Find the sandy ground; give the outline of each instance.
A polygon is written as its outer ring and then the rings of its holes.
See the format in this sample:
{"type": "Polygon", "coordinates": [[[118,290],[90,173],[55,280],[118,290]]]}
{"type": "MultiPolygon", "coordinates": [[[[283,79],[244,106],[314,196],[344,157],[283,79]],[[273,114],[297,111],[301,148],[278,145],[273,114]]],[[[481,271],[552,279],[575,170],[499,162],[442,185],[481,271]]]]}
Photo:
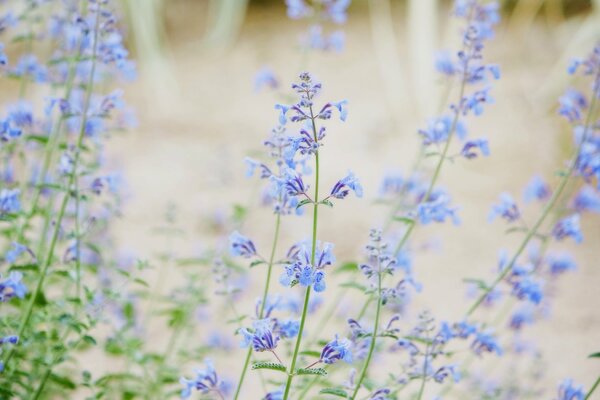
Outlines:
{"type": "MultiPolygon", "coordinates": [[[[149,74],[150,67],[141,66],[140,80],[127,89],[127,96],[138,114],[139,127],[125,136],[115,138],[110,145],[111,155],[126,173],[130,196],[123,217],[114,228],[121,246],[145,257],[154,252],[160,240],[151,235],[170,201],[177,205],[182,226],[191,233],[185,241],[176,242],[181,253],[194,254],[214,243],[208,221],[217,213],[229,213],[231,202],[253,205],[244,230],[263,248],[268,248],[274,222],[269,210],[259,209],[254,180],[245,180],[243,156],[260,152],[263,139],[277,119],[273,105],[279,98],[272,92],[253,93],[253,76],[260,67],[268,63],[277,72],[286,88],[300,70],[304,59],[294,44],[303,24],[287,22],[282,9],[251,9],[237,41],[225,51],[202,52],[198,39],[202,25],[194,25],[191,15],[200,15],[205,10],[200,6],[187,10],[185,18],[169,30],[168,58],[174,79],[149,74]]],[[[478,120],[469,121],[472,135],[489,137],[493,156],[468,162],[459,161],[444,168],[440,183],[449,189],[460,207],[461,227],[434,225],[418,229],[414,245],[438,238],[442,245],[438,252],[417,255],[414,271],[425,288],[411,307],[412,315],[426,308],[441,319],[460,318],[466,307],[463,277],[491,278],[499,248],[516,249],[519,236],[504,236],[504,223],[487,224],[488,209],[502,190],[518,196],[532,175],[541,174],[555,184],[554,172],[564,163],[570,143],[566,124],[554,113],[555,95],[548,87],[570,83],[554,81],[554,72],[564,48],[576,32],[578,20],[550,31],[540,25],[519,33],[501,26],[497,40],[490,45],[488,59],[500,63],[504,77],[493,86],[495,101],[478,120]]],[[[402,10],[395,10],[392,16],[397,28],[397,43],[387,43],[397,52],[402,70],[395,79],[381,75],[391,65],[375,46],[366,10],[357,9],[347,25],[347,50],[340,54],[310,54],[305,66],[324,83],[322,99],[349,99],[350,113],[347,123],[332,122],[322,155],[323,187],[329,187],[351,167],[364,183],[366,196],[362,199],[350,199],[321,214],[319,239],[335,243],[338,260],[361,259],[369,228],[381,226],[388,209],[373,204],[382,175],[389,170],[408,170],[414,160],[417,141],[416,129],[435,111],[441,86],[435,84],[432,92],[419,92],[409,59],[411,44],[405,36],[402,10]],[[398,98],[403,102],[391,105],[388,100],[398,98]]],[[[585,241],[583,246],[556,245],[574,251],[580,270],[561,279],[551,318],[526,331],[525,336],[542,350],[545,358],[543,383],[548,389],[545,398],[551,397],[558,382],[567,375],[588,386],[600,372],[599,364],[585,358],[597,349],[600,326],[597,291],[600,274],[600,218],[586,215],[583,221],[585,241]]],[[[284,220],[282,252],[286,245],[309,236],[308,218],[284,220]]],[[[436,47],[452,41],[453,30],[442,23],[436,47]]],[[[221,361],[231,367],[226,374],[235,381],[241,360],[221,361]]],[[[534,221],[541,211],[535,205],[524,208],[526,221],[534,221]]],[[[250,304],[260,287],[261,273],[251,277],[255,293],[248,295],[250,304]]],[[[386,360],[385,368],[396,368],[392,360],[386,360]]],[[[342,327],[327,327],[328,332],[340,331],[342,327]]],[[[483,363],[474,363],[473,369],[482,369],[483,363]]]]}

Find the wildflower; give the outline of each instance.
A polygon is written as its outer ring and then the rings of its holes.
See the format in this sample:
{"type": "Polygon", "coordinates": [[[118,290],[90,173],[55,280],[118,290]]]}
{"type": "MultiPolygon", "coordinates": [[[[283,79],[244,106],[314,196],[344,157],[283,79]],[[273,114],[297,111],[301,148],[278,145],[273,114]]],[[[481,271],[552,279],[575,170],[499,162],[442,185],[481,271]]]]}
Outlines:
{"type": "Polygon", "coordinates": [[[480,154],[484,156],[489,156],[490,152],[488,143],[488,139],[477,139],[475,140],[471,140],[466,142],[463,147],[461,151],[462,156],[468,159],[476,158],[478,155],[475,150],[479,150],[480,154]]]}
{"type": "Polygon", "coordinates": [[[283,184],[287,194],[291,196],[296,196],[300,195],[305,194],[309,187],[309,186],[305,184],[302,178],[302,175],[290,169],[289,168],[286,172],[284,180],[284,184],[283,184]]]}
{"type": "Polygon", "coordinates": [[[572,202],[572,206],[575,211],[580,212],[588,211],[598,213],[600,213],[600,192],[594,189],[590,186],[584,186],[577,194],[574,198],[572,202]]]}
{"type": "Polygon", "coordinates": [[[531,307],[525,306],[515,311],[512,315],[510,319],[509,325],[511,329],[517,330],[521,329],[523,325],[533,323],[534,319],[533,320],[533,315],[531,307]]]}
{"type": "Polygon", "coordinates": [[[290,108],[290,107],[280,104],[276,104],[274,108],[280,111],[279,118],[279,122],[281,125],[285,125],[287,121],[287,117],[286,115],[290,108]]]}
{"type": "Polygon", "coordinates": [[[265,66],[261,68],[258,72],[255,77],[254,84],[254,91],[256,92],[260,91],[263,87],[267,87],[270,89],[277,89],[279,86],[279,82],[276,77],[274,73],[270,68],[265,66]]]}
{"type": "Polygon", "coordinates": [[[194,379],[188,379],[184,377],[181,377],[180,382],[184,387],[181,393],[181,398],[184,399],[190,397],[192,389],[195,389],[205,395],[213,392],[218,394],[223,398],[226,391],[227,385],[219,379],[212,363],[210,360],[206,359],[204,362],[206,366],[206,370],[195,370],[196,375],[194,379]]]}
{"type": "Polygon", "coordinates": [[[574,214],[560,220],[554,227],[552,231],[552,235],[556,240],[560,240],[564,239],[568,237],[572,237],[575,241],[575,242],[579,243],[583,240],[583,236],[580,229],[580,219],[579,214],[574,214]]]}
{"type": "Polygon", "coordinates": [[[548,266],[551,274],[556,276],[565,272],[575,270],[577,267],[575,262],[571,256],[567,253],[563,253],[548,257],[548,266]]]}
{"type": "Polygon", "coordinates": [[[0,281],[0,302],[5,302],[9,300],[14,297],[23,298],[27,292],[27,288],[21,281],[23,276],[20,272],[14,271],[9,274],[7,279],[0,281]]]}
{"type": "Polygon", "coordinates": [[[352,363],[352,355],[350,349],[350,342],[346,339],[339,340],[338,336],[336,335],[334,340],[326,344],[321,353],[319,361],[328,364],[333,364],[340,360],[342,360],[348,363],[352,363]]]}
{"type": "Polygon", "coordinates": [[[13,344],[13,345],[17,344],[19,339],[18,336],[14,335],[10,335],[12,336],[0,337],[0,345],[2,345],[8,343],[13,344]]]}
{"type": "Polygon", "coordinates": [[[427,145],[443,143],[447,141],[453,129],[456,134],[460,139],[464,139],[466,137],[467,133],[465,126],[461,121],[456,121],[454,124],[454,117],[445,114],[444,116],[428,120],[428,125],[426,129],[421,129],[417,132],[423,137],[423,144],[427,145]]]}
{"type": "Polygon", "coordinates": [[[253,242],[245,236],[241,235],[238,231],[234,231],[229,237],[230,249],[232,256],[241,256],[245,258],[249,258],[257,255],[255,246],[253,242]]]}
{"type": "Polygon", "coordinates": [[[524,191],[523,197],[526,202],[529,202],[535,200],[541,201],[549,198],[551,194],[551,189],[539,176],[535,176],[529,183],[526,187],[524,191]]]}
{"type": "Polygon", "coordinates": [[[488,218],[490,222],[494,220],[498,216],[499,216],[505,219],[509,222],[513,222],[519,219],[521,215],[517,205],[511,196],[507,193],[502,193],[500,196],[500,203],[493,206],[488,218]]]}
{"type": "Polygon", "coordinates": [[[513,288],[512,293],[518,298],[522,300],[525,299],[535,304],[539,304],[543,297],[543,293],[541,285],[537,282],[528,277],[524,279],[518,280],[513,283],[513,288]]]}
{"type": "Polygon", "coordinates": [[[363,188],[358,180],[352,172],[348,172],[346,176],[337,182],[334,186],[331,191],[330,196],[339,199],[344,199],[349,193],[351,189],[357,197],[362,197],[363,193],[363,188]]]}
{"type": "Polygon", "coordinates": [[[19,243],[15,242],[12,243],[12,248],[8,251],[7,252],[5,256],[5,260],[10,264],[14,264],[20,256],[24,253],[29,251],[28,247],[19,243]]]}
{"type": "Polygon", "coordinates": [[[502,355],[503,351],[499,344],[497,343],[496,338],[489,333],[481,332],[475,333],[475,338],[471,345],[471,349],[476,353],[474,354],[480,355],[484,352],[496,353],[498,355],[502,355]]]}
{"type": "Polygon", "coordinates": [[[4,48],[4,44],[2,43],[0,43],[0,65],[2,66],[6,66],[8,63],[8,58],[5,53],[4,48]]]}
{"type": "Polygon", "coordinates": [[[401,349],[409,351],[409,355],[413,357],[420,353],[420,352],[417,346],[411,341],[407,339],[401,338],[403,339],[399,339],[396,343],[401,349]]]}
{"type": "Polygon", "coordinates": [[[285,387],[283,386],[282,386],[277,389],[273,391],[267,393],[263,399],[264,400],[283,400],[285,387]]]}
{"type": "Polygon", "coordinates": [[[2,189],[0,192],[0,216],[4,214],[15,213],[19,212],[21,208],[20,199],[19,200],[20,193],[20,189],[2,189]]]}
{"type": "Polygon", "coordinates": [[[251,332],[246,329],[242,329],[241,331],[244,336],[244,340],[243,344],[252,344],[253,349],[257,352],[270,351],[274,350],[277,346],[280,337],[276,335],[274,336],[272,331],[268,327],[262,324],[256,328],[254,332],[251,332]]]}
{"type": "Polygon", "coordinates": [[[447,218],[451,219],[454,225],[457,225],[461,222],[457,215],[457,208],[450,207],[451,200],[450,196],[443,191],[439,190],[433,192],[426,201],[419,204],[416,211],[417,217],[420,223],[425,224],[423,225],[433,222],[443,223],[447,218]]]}
{"type": "Polygon", "coordinates": [[[559,114],[566,117],[570,122],[580,121],[582,117],[584,111],[588,106],[587,100],[584,95],[580,92],[574,89],[568,89],[563,96],[559,97],[559,114]]]}
{"type": "Polygon", "coordinates": [[[287,338],[291,338],[297,336],[299,329],[299,321],[295,320],[284,320],[286,321],[275,320],[275,325],[273,330],[283,339],[287,338]]]}
{"type": "Polygon", "coordinates": [[[257,168],[259,169],[260,173],[260,178],[265,179],[271,177],[273,174],[269,168],[264,164],[254,160],[248,157],[247,156],[244,160],[248,167],[246,175],[247,177],[251,177],[254,173],[257,168]]]}
{"type": "Polygon", "coordinates": [[[438,369],[433,375],[433,379],[438,383],[443,383],[447,377],[452,377],[453,382],[458,382],[461,377],[460,371],[453,365],[447,365],[449,366],[444,366],[438,369]]]}
{"type": "Polygon", "coordinates": [[[558,397],[554,400],[584,400],[586,394],[583,389],[583,386],[579,385],[575,385],[571,379],[566,379],[559,385],[558,392],[558,397]]]}

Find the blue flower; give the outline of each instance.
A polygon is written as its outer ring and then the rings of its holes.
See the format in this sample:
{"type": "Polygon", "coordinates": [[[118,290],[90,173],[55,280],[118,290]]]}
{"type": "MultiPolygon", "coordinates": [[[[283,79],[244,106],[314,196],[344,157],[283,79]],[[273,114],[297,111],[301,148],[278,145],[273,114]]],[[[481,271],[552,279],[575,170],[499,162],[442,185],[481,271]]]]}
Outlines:
{"type": "Polygon", "coordinates": [[[348,101],[347,100],[343,100],[341,101],[332,103],[332,105],[338,109],[340,115],[340,119],[341,121],[345,121],[347,117],[348,113],[347,105],[348,101]]]}
{"type": "Polygon", "coordinates": [[[270,328],[265,324],[257,324],[254,332],[251,332],[246,329],[242,329],[241,331],[244,336],[244,340],[243,344],[252,344],[253,349],[257,352],[270,351],[274,350],[277,346],[280,337],[276,335],[274,336],[270,328]]]}
{"type": "Polygon", "coordinates": [[[287,119],[286,115],[290,108],[289,106],[284,105],[280,104],[276,104],[274,108],[280,111],[279,118],[279,122],[281,125],[285,125],[287,121],[287,119]]]}
{"type": "Polygon", "coordinates": [[[285,0],[287,8],[287,14],[289,18],[294,19],[300,19],[309,16],[313,12],[312,8],[308,6],[305,0],[285,0]]]}
{"type": "Polygon", "coordinates": [[[498,355],[502,355],[503,351],[499,344],[494,336],[489,333],[482,332],[478,332],[475,334],[475,338],[471,345],[471,349],[476,353],[474,354],[480,355],[485,352],[495,353],[498,355]]]}
{"type": "Polygon", "coordinates": [[[571,237],[578,243],[582,242],[583,238],[580,228],[580,219],[579,214],[574,214],[570,216],[565,218],[564,218],[557,222],[552,231],[552,236],[557,240],[562,240],[568,237],[571,237]]]}
{"type": "Polygon", "coordinates": [[[282,338],[291,338],[297,336],[299,331],[299,327],[300,323],[296,320],[287,320],[283,321],[277,320],[275,322],[274,331],[282,338]]]}
{"type": "Polygon", "coordinates": [[[519,330],[526,324],[531,324],[534,320],[532,310],[530,306],[522,307],[513,313],[510,319],[509,325],[511,329],[519,330]]]}
{"type": "Polygon", "coordinates": [[[263,399],[264,400],[283,400],[285,387],[283,386],[282,386],[277,389],[273,391],[267,393],[263,399]]]}
{"type": "Polygon", "coordinates": [[[296,196],[300,195],[305,194],[309,187],[309,185],[306,185],[303,180],[301,174],[291,169],[286,169],[284,175],[280,181],[285,192],[290,196],[296,196]]]}
{"type": "Polygon", "coordinates": [[[574,89],[568,89],[563,96],[559,97],[559,114],[566,117],[570,122],[580,121],[582,117],[584,110],[588,107],[588,103],[584,95],[580,92],[574,89]]]}
{"type": "Polygon", "coordinates": [[[23,276],[20,272],[14,271],[9,274],[8,278],[3,281],[0,281],[0,302],[5,302],[9,300],[14,297],[24,298],[27,292],[27,288],[21,281],[23,276]]]}
{"type": "Polygon", "coordinates": [[[545,200],[550,197],[551,193],[550,187],[543,181],[541,177],[535,176],[528,184],[525,188],[524,192],[523,197],[526,202],[530,202],[534,200],[540,201],[545,200]]]}
{"type": "Polygon", "coordinates": [[[258,168],[260,172],[260,178],[265,179],[271,177],[273,174],[269,168],[264,164],[248,157],[247,156],[244,160],[248,167],[246,174],[247,178],[253,176],[254,172],[258,168]]]}
{"type": "Polygon", "coordinates": [[[254,84],[254,88],[255,92],[260,91],[263,87],[267,87],[270,89],[277,89],[279,85],[279,82],[276,77],[274,73],[270,68],[265,66],[261,68],[258,72],[255,77],[254,84]]]}
{"type": "Polygon", "coordinates": [[[12,248],[8,251],[7,252],[5,256],[5,260],[10,264],[14,264],[17,260],[19,256],[28,251],[29,251],[28,247],[16,242],[12,242],[12,248]]]}
{"type": "Polygon", "coordinates": [[[20,197],[20,189],[2,189],[0,192],[0,215],[10,213],[16,213],[21,210],[20,197]]]}
{"type": "Polygon", "coordinates": [[[245,258],[249,258],[256,255],[256,249],[254,244],[251,240],[246,237],[242,235],[237,231],[234,231],[229,237],[230,251],[233,256],[241,256],[245,258]]]}
{"type": "MultiPolygon", "coordinates": [[[[428,120],[428,125],[426,129],[421,129],[417,132],[423,137],[423,144],[428,145],[442,143],[447,141],[452,129],[454,117],[447,115],[445,115],[440,117],[428,120]]],[[[454,126],[454,132],[460,139],[464,139],[467,134],[466,128],[462,122],[459,119],[454,126]]]]}
{"type": "Polygon", "coordinates": [[[425,225],[434,222],[443,223],[448,218],[452,219],[453,224],[457,225],[461,222],[457,214],[457,207],[450,207],[451,201],[451,196],[440,190],[434,192],[430,195],[428,200],[419,204],[416,211],[419,222],[425,225]]]}
{"type": "Polygon", "coordinates": [[[500,196],[500,203],[493,206],[488,218],[490,222],[499,216],[505,219],[509,222],[513,222],[519,219],[521,215],[517,205],[511,196],[507,193],[502,193],[500,196]]]}
{"type": "Polygon", "coordinates": [[[192,389],[195,389],[202,394],[208,394],[212,392],[218,393],[222,398],[227,390],[227,385],[219,379],[212,363],[210,360],[206,359],[204,362],[206,366],[206,370],[195,370],[196,375],[194,379],[188,379],[184,377],[180,377],[180,382],[184,387],[181,392],[181,398],[184,399],[190,397],[192,389]]]}
{"type": "Polygon", "coordinates": [[[460,381],[461,375],[459,369],[454,365],[449,365],[439,368],[433,375],[433,379],[438,383],[443,383],[447,377],[451,377],[455,383],[460,381]]]}
{"type": "Polygon", "coordinates": [[[580,212],[588,211],[598,213],[600,213],[600,193],[591,186],[584,186],[577,194],[574,198],[572,204],[575,211],[580,212]]]}
{"type": "Polygon", "coordinates": [[[560,253],[560,254],[549,256],[547,262],[551,275],[559,275],[567,271],[571,271],[576,270],[577,266],[574,260],[570,254],[566,253],[560,253]]]}
{"type": "Polygon", "coordinates": [[[335,334],[335,339],[332,341],[326,344],[321,353],[319,361],[328,364],[333,364],[340,360],[342,360],[348,363],[352,363],[352,354],[350,350],[350,342],[346,339],[339,340],[338,336],[335,334]]]}
{"type": "Polygon", "coordinates": [[[5,53],[4,48],[4,44],[2,43],[0,43],[0,65],[2,66],[6,66],[8,63],[8,58],[5,53]]]}
{"type": "Polygon", "coordinates": [[[351,189],[358,198],[362,197],[363,193],[363,189],[358,179],[352,172],[348,172],[346,176],[337,182],[334,186],[331,191],[330,196],[339,199],[344,199],[349,193],[351,189]]]}
{"type": "Polygon", "coordinates": [[[524,278],[513,282],[513,288],[512,293],[519,299],[523,300],[525,299],[535,304],[539,304],[543,297],[543,291],[540,283],[535,281],[530,278],[524,278]]]}
{"type": "Polygon", "coordinates": [[[11,336],[1,337],[0,338],[0,345],[6,344],[7,343],[13,344],[14,345],[18,343],[19,337],[15,335],[9,335],[11,336]]]}
{"type": "Polygon", "coordinates": [[[555,400],[584,400],[586,394],[583,388],[583,386],[574,384],[574,382],[570,379],[566,379],[559,385],[558,392],[558,396],[555,400]]]}
{"type": "Polygon", "coordinates": [[[490,155],[489,145],[487,139],[477,139],[471,140],[466,142],[463,147],[461,151],[462,156],[468,159],[476,158],[478,155],[476,151],[477,148],[482,155],[486,157],[490,155]]]}

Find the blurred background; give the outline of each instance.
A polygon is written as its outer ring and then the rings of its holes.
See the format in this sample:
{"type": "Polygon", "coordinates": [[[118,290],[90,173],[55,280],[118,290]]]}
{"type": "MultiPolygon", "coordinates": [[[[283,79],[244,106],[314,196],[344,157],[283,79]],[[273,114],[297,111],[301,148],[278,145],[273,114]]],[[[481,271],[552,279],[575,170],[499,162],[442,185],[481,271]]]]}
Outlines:
{"type": "MultiPolygon", "coordinates": [[[[210,247],[225,247],[223,221],[241,209],[246,210],[242,230],[260,246],[268,247],[272,233],[271,210],[260,206],[260,190],[255,179],[245,179],[244,156],[262,154],[262,142],[278,120],[273,103],[289,101],[289,86],[301,71],[308,70],[323,83],[322,100],[349,100],[349,118],[344,124],[332,121],[322,157],[323,185],[328,187],[352,168],[365,187],[365,197],[341,202],[331,211],[322,213],[319,239],[335,243],[338,260],[362,260],[370,227],[381,227],[390,210],[376,201],[383,174],[393,171],[409,171],[416,157],[419,141],[417,130],[438,113],[444,97],[444,82],[433,69],[437,50],[455,48],[459,40],[458,27],[450,16],[450,2],[438,0],[353,0],[347,22],[338,28],[346,33],[345,49],[341,52],[303,51],[297,42],[308,26],[306,21],[288,19],[283,1],[205,0],[128,0],[124,3],[129,21],[129,39],[139,67],[139,80],[125,88],[126,96],[137,113],[138,128],[112,140],[110,153],[125,172],[129,196],[125,211],[115,230],[121,246],[141,257],[150,257],[165,239],[152,234],[170,207],[185,234],[172,241],[175,250],[195,255],[210,247]],[[279,83],[278,89],[255,88],[255,76],[264,67],[272,69],[279,83]]],[[[415,247],[432,247],[436,250],[417,254],[413,271],[425,288],[410,307],[415,314],[427,308],[440,319],[460,318],[467,304],[463,277],[491,278],[500,248],[514,250],[519,237],[505,236],[502,222],[487,224],[489,208],[503,190],[521,199],[523,188],[537,173],[554,186],[556,170],[563,166],[573,147],[569,126],[556,114],[557,98],[568,86],[576,84],[565,71],[571,58],[588,54],[600,36],[600,0],[518,0],[502,2],[503,19],[485,52],[487,61],[500,64],[502,77],[491,90],[495,101],[480,118],[469,120],[472,135],[489,137],[492,155],[488,158],[446,164],[440,181],[460,206],[461,226],[431,225],[417,231],[415,247]]],[[[583,219],[584,246],[558,245],[574,252],[580,269],[560,281],[550,318],[525,331],[523,338],[536,344],[544,353],[543,381],[551,394],[561,378],[568,376],[588,386],[597,377],[600,365],[585,358],[597,349],[600,330],[598,287],[600,280],[600,218],[586,214],[583,219]]],[[[284,221],[282,249],[309,235],[309,221],[304,217],[284,221]]],[[[260,273],[250,274],[252,291],[247,295],[249,310],[263,279],[260,273]]],[[[235,381],[243,351],[224,368],[235,381]]],[[[540,213],[537,205],[525,207],[525,219],[532,222],[540,213]]],[[[161,277],[161,286],[167,287],[178,280],[176,272],[161,277]]],[[[207,327],[197,339],[204,342],[211,328],[207,327]]],[[[334,334],[342,324],[325,328],[334,334]]]]}

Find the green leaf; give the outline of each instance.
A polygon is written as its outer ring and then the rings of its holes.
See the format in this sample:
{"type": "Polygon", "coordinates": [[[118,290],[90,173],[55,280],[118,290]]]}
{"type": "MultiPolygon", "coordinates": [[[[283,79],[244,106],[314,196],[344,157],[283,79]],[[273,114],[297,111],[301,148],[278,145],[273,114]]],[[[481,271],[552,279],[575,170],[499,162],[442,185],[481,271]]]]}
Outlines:
{"type": "Polygon", "coordinates": [[[240,316],[240,317],[228,320],[228,321],[225,322],[228,324],[237,324],[242,322],[246,317],[247,316],[240,316]]]}
{"type": "Polygon", "coordinates": [[[319,351],[311,350],[304,350],[306,351],[302,351],[298,354],[312,357],[318,358],[320,357],[320,353],[319,351]]]}
{"type": "Polygon", "coordinates": [[[408,225],[411,225],[415,223],[415,221],[413,218],[402,216],[394,216],[392,219],[396,221],[404,223],[408,225]]]}
{"type": "Polygon", "coordinates": [[[323,394],[328,394],[334,396],[345,398],[348,398],[348,395],[346,391],[340,388],[324,388],[318,393],[323,394]]]}
{"type": "Polygon", "coordinates": [[[488,289],[488,286],[486,282],[480,279],[469,278],[465,278],[464,277],[463,282],[470,283],[475,285],[480,289],[488,289]]]}
{"type": "Polygon", "coordinates": [[[279,371],[284,372],[286,372],[286,367],[283,365],[278,363],[268,362],[257,362],[252,365],[252,369],[254,370],[259,369],[266,369],[279,371]]]}
{"type": "Polygon", "coordinates": [[[320,202],[320,204],[322,204],[332,208],[333,207],[333,203],[330,201],[326,199],[320,202]]]}
{"type": "Polygon", "coordinates": [[[57,375],[52,373],[49,378],[54,382],[63,387],[72,390],[76,388],[77,386],[73,381],[66,377],[57,375]]]}
{"type": "Polygon", "coordinates": [[[323,376],[327,375],[327,371],[325,369],[321,368],[301,368],[297,369],[295,374],[298,375],[318,375],[323,376]]]}
{"type": "Polygon", "coordinates": [[[342,283],[338,286],[345,288],[351,288],[356,289],[364,293],[365,292],[367,291],[367,287],[364,286],[355,282],[344,282],[346,283],[342,283]]]}
{"type": "Polygon", "coordinates": [[[84,335],[82,338],[83,341],[91,345],[96,345],[97,343],[97,342],[93,337],[88,335],[84,335]]]}
{"type": "Polygon", "coordinates": [[[245,218],[247,214],[247,209],[243,206],[238,204],[234,204],[233,207],[233,220],[237,222],[242,222],[245,218]]]}
{"type": "Polygon", "coordinates": [[[266,264],[266,262],[262,260],[256,260],[252,262],[251,261],[250,268],[252,268],[258,265],[265,264],[266,264]]]}
{"type": "Polygon", "coordinates": [[[595,352],[597,353],[593,353],[588,356],[588,358],[600,358],[600,352],[595,352]]]}
{"type": "Polygon", "coordinates": [[[313,200],[305,199],[301,201],[297,204],[296,209],[298,209],[303,206],[310,203],[314,203],[311,201],[313,200]]]}
{"type": "Polygon", "coordinates": [[[148,288],[151,286],[145,281],[140,278],[136,278],[132,281],[134,282],[148,288]]]}
{"type": "Polygon", "coordinates": [[[48,136],[40,135],[27,135],[26,137],[26,141],[27,140],[38,142],[44,144],[46,144],[48,141],[48,136]]]}
{"type": "Polygon", "coordinates": [[[358,263],[354,262],[347,262],[336,268],[332,271],[335,274],[348,272],[351,273],[357,272],[359,270],[358,265],[358,263]]]}

